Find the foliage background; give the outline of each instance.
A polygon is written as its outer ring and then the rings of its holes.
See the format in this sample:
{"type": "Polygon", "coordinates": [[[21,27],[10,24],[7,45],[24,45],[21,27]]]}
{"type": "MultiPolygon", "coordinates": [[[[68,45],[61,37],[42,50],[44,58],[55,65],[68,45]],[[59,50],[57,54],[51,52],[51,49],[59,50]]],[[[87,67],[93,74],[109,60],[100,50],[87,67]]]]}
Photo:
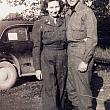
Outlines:
{"type": "MultiPolygon", "coordinates": [[[[40,16],[44,15],[44,11],[43,8],[45,7],[43,7],[45,3],[45,0],[0,0],[0,20],[20,20],[33,21],[37,19],[39,19],[40,16]]],[[[108,16],[110,15],[110,0],[84,0],[84,2],[85,2],[87,6],[91,7],[94,11],[96,15],[98,18],[108,16]]],[[[66,4],[65,0],[62,0],[63,5],[62,6],[66,5],[66,4]]]]}
{"type": "Polygon", "coordinates": [[[26,20],[31,21],[37,19],[38,19],[38,17],[42,15],[41,9],[42,5],[42,1],[38,0],[3,0],[3,1],[1,0],[0,3],[0,12],[1,10],[0,16],[0,20],[14,20],[12,19],[17,20],[26,20]]]}

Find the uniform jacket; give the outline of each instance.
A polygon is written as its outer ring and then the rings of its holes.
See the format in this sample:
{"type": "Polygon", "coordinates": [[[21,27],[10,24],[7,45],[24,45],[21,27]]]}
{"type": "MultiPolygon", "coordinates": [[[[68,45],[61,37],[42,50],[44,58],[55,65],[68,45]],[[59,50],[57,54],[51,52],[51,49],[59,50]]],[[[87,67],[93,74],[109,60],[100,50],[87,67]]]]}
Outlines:
{"type": "Polygon", "coordinates": [[[35,22],[33,28],[32,32],[32,36],[31,38],[34,44],[33,51],[34,66],[36,70],[41,69],[41,53],[42,51],[45,47],[53,49],[63,49],[67,47],[66,44],[67,43],[66,34],[65,22],[64,18],[59,17],[58,19],[57,17],[57,23],[55,24],[52,18],[48,16],[45,16],[43,17],[38,21],[35,22]]]}
{"type": "Polygon", "coordinates": [[[77,56],[82,59],[82,61],[86,62],[88,63],[92,56],[93,56],[95,47],[97,44],[97,21],[95,16],[93,12],[90,8],[83,4],[79,2],[79,3],[76,5],[75,10],[71,16],[71,17],[68,24],[67,33],[67,38],[68,42],[74,41],[78,43],[79,45],[78,44],[75,48],[75,50],[73,54],[76,56],[77,56]]]}

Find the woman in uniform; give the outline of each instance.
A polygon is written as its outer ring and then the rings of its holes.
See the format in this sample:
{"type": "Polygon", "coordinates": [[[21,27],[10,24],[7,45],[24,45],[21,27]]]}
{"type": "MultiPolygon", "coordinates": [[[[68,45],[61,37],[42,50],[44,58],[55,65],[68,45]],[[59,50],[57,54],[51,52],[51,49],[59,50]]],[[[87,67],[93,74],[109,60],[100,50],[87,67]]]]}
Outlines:
{"type": "Polygon", "coordinates": [[[35,22],[33,27],[32,36],[32,40],[34,44],[33,51],[34,66],[36,71],[36,74],[39,74],[43,76],[43,90],[42,94],[43,110],[63,110],[63,106],[64,92],[66,79],[67,71],[67,45],[66,32],[65,19],[60,17],[60,5],[59,1],[55,0],[49,0],[47,4],[47,8],[48,14],[47,16],[43,16],[40,20],[35,22]]]}

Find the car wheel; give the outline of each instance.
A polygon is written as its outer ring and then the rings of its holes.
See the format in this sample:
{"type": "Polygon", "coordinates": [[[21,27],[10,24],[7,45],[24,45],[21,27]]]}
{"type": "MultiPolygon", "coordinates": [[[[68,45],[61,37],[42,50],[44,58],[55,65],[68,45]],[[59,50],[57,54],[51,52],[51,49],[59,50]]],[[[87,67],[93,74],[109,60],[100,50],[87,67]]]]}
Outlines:
{"type": "Polygon", "coordinates": [[[0,63],[0,90],[5,90],[10,88],[15,84],[17,76],[17,72],[15,67],[10,63],[5,61],[1,62],[0,63]]]}

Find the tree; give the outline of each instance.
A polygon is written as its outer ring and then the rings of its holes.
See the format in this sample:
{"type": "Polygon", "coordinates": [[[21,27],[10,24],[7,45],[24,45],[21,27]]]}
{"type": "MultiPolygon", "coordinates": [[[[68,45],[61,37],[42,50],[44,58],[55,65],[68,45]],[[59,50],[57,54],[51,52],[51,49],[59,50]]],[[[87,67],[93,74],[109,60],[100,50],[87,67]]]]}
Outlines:
{"type": "Polygon", "coordinates": [[[0,7],[3,11],[4,9],[4,12],[2,13],[0,13],[0,19],[3,20],[14,20],[12,19],[18,20],[18,19],[31,21],[32,20],[38,19],[38,18],[41,14],[41,1],[39,0],[1,0],[0,7]]]}

